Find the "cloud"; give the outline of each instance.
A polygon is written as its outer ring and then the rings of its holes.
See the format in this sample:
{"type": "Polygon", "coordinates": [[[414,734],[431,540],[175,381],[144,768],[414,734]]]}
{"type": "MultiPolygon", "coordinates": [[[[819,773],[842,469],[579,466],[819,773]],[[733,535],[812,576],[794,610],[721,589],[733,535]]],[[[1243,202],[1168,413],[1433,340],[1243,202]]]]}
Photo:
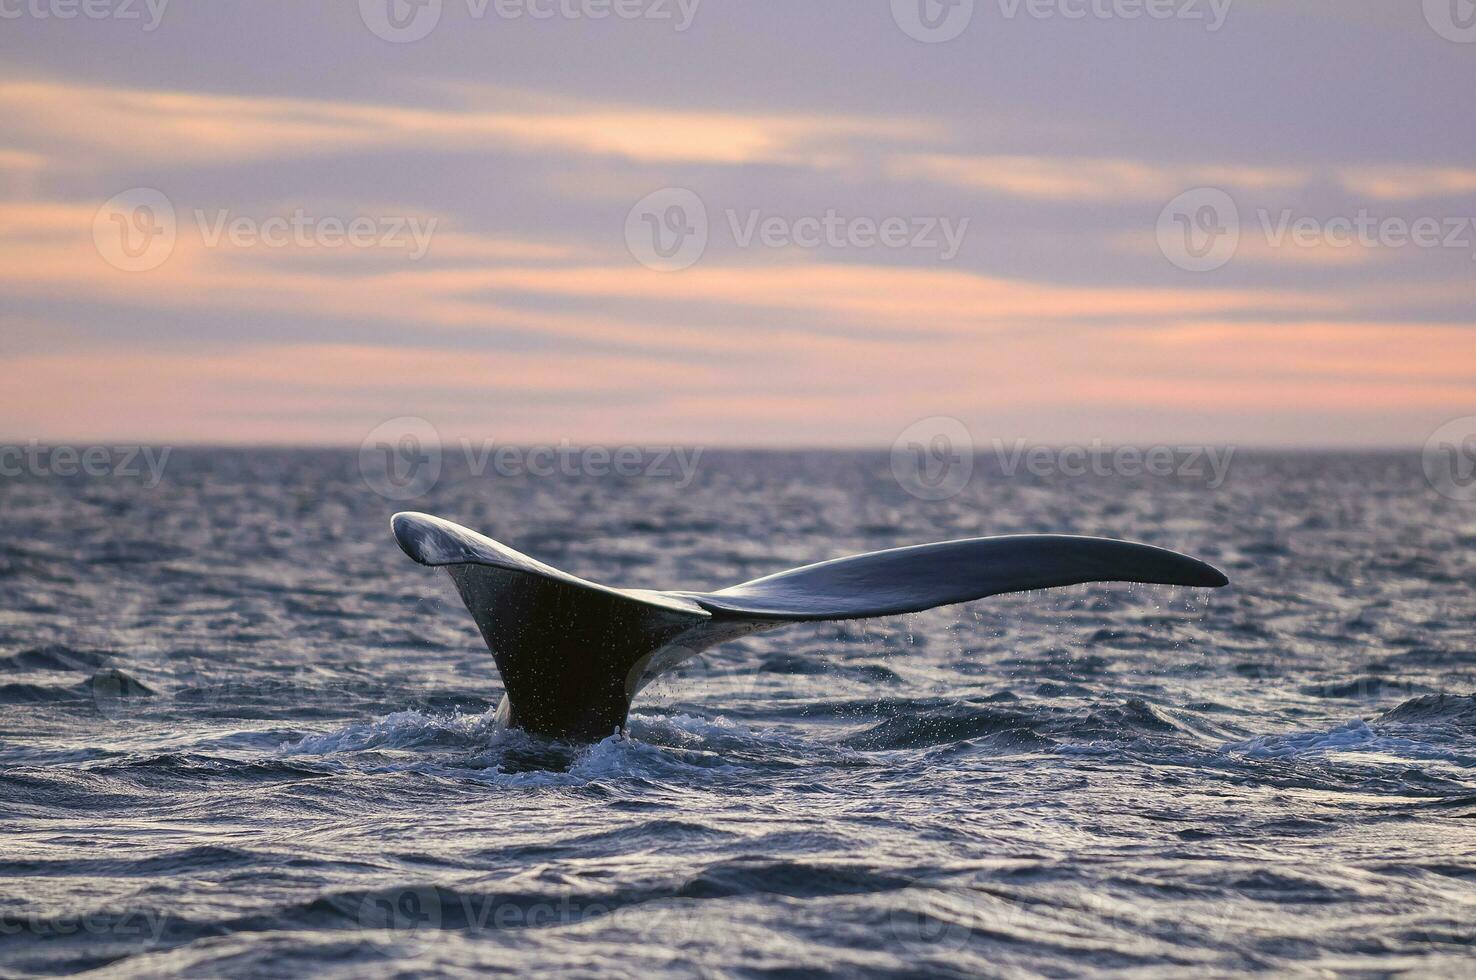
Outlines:
{"type": "Polygon", "coordinates": [[[235,247],[224,237],[213,247],[188,214],[180,215],[178,240],[167,262],[144,273],[121,272],[105,264],[92,242],[93,208],[72,203],[0,204],[0,282],[8,293],[71,301],[84,298],[148,309],[214,310],[391,321],[445,329],[487,330],[518,329],[653,347],[674,345],[703,350],[736,350],[755,343],[755,331],[674,331],[665,325],[699,310],[721,309],[763,324],[758,331],[772,344],[784,333],[810,332],[806,324],[820,322],[856,338],[1003,330],[1022,320],[1092,322],[1283,310],[1338,310],[1346,301],[1338,295],[1281,290],[1078,286],[1015,280],[965,270],[799,260],[765,264],[710,260],[675,275],[646,270],[625,256],[591,263],[585,250],[463,233],[431,241],[427,259],[410,262],[402,250],[235,247]],[[568,309],[574,299],[590,309],[568,309]]]}
{"type": "MultiPolygon", "coordinates": [[[[1169,275],[1151,228],[1160,205],[1194,185],[1284,196],[1305,189],[1316,175],[1299,167],[1181,163],[1056,153],[1043,137],[1030,154],[926,153],[946,136],[937,123],[771,108],[754,112],[662,108],[449,87],[414,105],[12,81],[0,84],[10,146],[0,156],[0,214],[0,324],[9,381],[0,399],[9,435],[351,443],[392,414],[424,414],[452,434],[531,440],[665,438],[697,442],[887,442],[911,420],[940,412],[989,421],[994,431],[1026,431],[1034,419],[1059,418],[1112,437],[1110,418],[1213,419],[1257,418],[1273,434],[1286,418],[1378,419],[1461,414],[1476,398],[1471,326],[1412,322],[1469,306],[1469,279],[1409,276],[1379,282],[1368,249],[1271,248],[1252,220],[1245,221],[1235,272],[1211,278],[1169,275]],[[715,244],[695,267],[671,275],[636,265],[621,247],[618,203],[649,191],[650,172],[690,166],[712,202],[742,194],[771,208],[919,208],[988,209],[979,197],[1020,199],[1045,223],[981,230],[977,268],[876,251],[728,250],[715,244]],[[187,188],[224,204],[281,170],[295,202],[318,214],[414,216],[437,225],[428,253],[416,262],[394,249],[211,244],[201,236],[187,188]],[[345,162],[278,168],[279,160],[392,149],[425,152],[409,197],[423,197],[428,175],[480,171],[487,151],[513,150],[546,176],[521,214],[481,216],[459,199],[416,208],[335,197],[345,162]],[[96,176],[177,171],[178,242],[165,264],[144,273],[125,273],[106,264],[91,239],[98,203],[118,188],[96,176]],[[1052,204],[1134,204],[1130,225],[1085,229],[1052,204]],[[99,191],[98,200],[40,198],[38,184],[53,194],[99,191]],[[773,165],[839,172],[774,175],[773,165]],[[1272,266],[1293,263],[1307,268],[1273,280],[1272,266]],[[1048,247],[1020,249],[1024,234],[1048,247]],[[583,157],[586,167],[547,165],[583,157]]],[[[1387,201],[1476,191],[1476,171],[1422,166],[1334,169],[1344,189],[1387,201]]]]}
{"type": "Polygon", "coordinates": [[[25,199],[37,194],[38,181],[46,166],[46,159],[39,154],[17,150],[0,148],[0,198],[25,199]]]}
{"type": "Polygon", "coordinates": [[[498,352],[308,343],[193,350],[129,348],[18,356],[7,366],[13,377],[0,397],[7,419],[6,437],[104,432],[113,437],[153,432],[175,440],[290,441],[361,438],[371,427],[411,403],[433,418],[464,418],[467,405],[475,406],[482,425],[494,431],[499,411],[521,402],[535,402],[547,418],[561,419],[587,411],[589,403],[630,401],[629,392],[711,385],[715,371],[701,366],[676,366],[653,357],[641,359],[569,352],[498,352]],[[59,389],[69,393],[65,400],[54,397],[59,389]]]}
{"type": "Polygon", "coordinates": [[[31,172],[41,169],[45,163],[44,158],[38,154],[9,149],[0,148],[0,171],[23,172],[31,172]]]}
{"type": "Polygon", "coordinates": [[[817,440],[884,445],[910,420],[939,413],[979,420],[979,433],[1027,433],[1044,416],[1074,418],[1075,433],[1112,437],[1109,413],[1207,413],[1218,418],[1278,411],[1382,419],[1392,411],[1456,414],[1476,396],[1476,326],[1320,321],[1307,323],[1264,317],[1248,320],[1182,318],[1159,326],[1082,329],[1080,324],[1018,321],[999,334],[961,333],[934,339],[899,359],[893,346],[809,336],[759,337],[744,357],[725,355],[694,361],[673,349],[635,354],[592,352],[575,343],[539,351],[495,351],[316,342],[230,345],[204,337],[188,348],[128,343],[54,352],[20,351],[7,362],[12,381],[0,395],[8,437],[324,442],[356,443],[377,424],[399,413],[428,417],[447,439],[627,441],[634,437],[708,443],[764,441],[791,444],[817,440]]]}
{"type": "Polygon", "coordinates": [[[1183,369],[1196,373],[1213,368],[1228,374],[1274,380],[1292,378],[1355,385],[1366,382],[1476,388],[1476,327],[1469,323],[1443,324],[1312,320],[1283,322],[1204,321],[1186,322],[1169,327],[1116,330],[1113,336],[1132,347],[1172,352],[1183,369]]]}
{"type": "MultiPolygon", "coordinates": [[[[1231,263],[1261,266],[1300,266],[1333,268],[1359,266],[1378,260],[1391,260],[1397,256],[1397,250],[1351,241],[1345,244],[1335,244],[1324,239],[1309,243],[1300,242],[1290,233],[1278,242],[1269,237],[1253,215],[1250,220],[1241,222],[1241,235],[1231,263]]],[[[1125,253],[1164,261],[1156,233],[1151,229],[1111,236],[1113,246],[1125,253]]]]}
{"type": "Polygon", "coordinates": [[[1340,172],[1340,180],[1344,187],[1353,192],[1384,201],[1398,201],[1434,197],[1445,197],[1476,193],[1476,169],[1411,166],[1383,166],[1346,169],[1340,172]]]}
{"type": "Polygon", "coordinates": [[[646,163],[670,163],[831,165],[848,139],[899,139],[919,134],[924,126],[887,120],[797,113],[731,113],[623,107],[596,103],[563,103],[557,108],[436,108],[307,99],[96,87],[30,80],[0,82],[0,109],[15,140],[26,142],[36,152],[77,167],[76,153],[102,154],[109,166],[130,162],[171,163],[236,162],[275,157],[298,157],[384,147],[448,150],[500,147],[519,150],[622,158],[646,163]]]}
{"type": "Polygon", "coordinates": [[[1126,159],[1043,156],[908,154],[893,157],[887,170],[897,178],[925,180],[964,189],[1020,198],[1058,202],[1094,201],[1168,200],[1187,189],[1199,186],[1234,187],[1257,189],[1296,187],[1307,178],[1303,172],[1290,168],[1197,165],[1167,166],[1126,159]]]}

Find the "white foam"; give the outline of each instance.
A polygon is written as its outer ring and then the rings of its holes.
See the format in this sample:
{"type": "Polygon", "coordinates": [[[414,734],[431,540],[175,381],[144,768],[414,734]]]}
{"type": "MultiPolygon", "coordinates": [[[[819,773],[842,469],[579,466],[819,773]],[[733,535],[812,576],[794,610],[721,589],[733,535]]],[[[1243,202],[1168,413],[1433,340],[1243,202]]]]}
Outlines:
{"type": "Polygon", "coordinates": [[[283,756],[343,756],[372,751],[444,750],[434,758],[390,761],[375,760],[374,771],[413,772],[477,780],[508,787],[575,786],[598,780],[634,777],[689,779],[699,774],[736,773],[739,769],[723,761],[717,749],[722,740],[746,740],[744,730],[722,719],[710,720],[685,715],[659,719],[640,719],[642,726],[660,739],[656,745],[616,734],[575,751],[566,769],[503,769],[510,750],[535,748],[541,740],[520,731],[498,728],[495,710],[479,714],[430,715],[418,710],[397,711],[373,722],[354,724],[331,732],[306,736],[294,743],[283,743],[278,750],[283,756]],[[449,759],[444,749],[453,749],[449,759]]]}
{"type": "Polygon", "coordinates": [[[1118,754],[1122,751],[1121,746],[1104,740],[1093,740],[1085,743],[1067,743],[1056,746],[1052,750],[1056,755],[1079,756],[1106,756],[1118,754]]]}
{"type": "Polygon", "coordinates": [[[724,750],[763,747],[774,749],[799,748],[810,754],[816,749],[814,743],[777,729],[754,729],[720,715],[712,718],[685,714],[658,716],[632,714],[629,719],[631,732],[638,737],[685,749],[719,752],[724,750]]]}
{"type": "Polygon", "coordinates": [[[1376,754],[1394,758],[1425,760],[1449,759],[1454,756],[1450,751],[1413,739],[1381,734],[1361,719],[1348,722],[1326,731],[1309,731],[1259,737],[1224,745],[1221,751],[1254,760],[1325,756],[1338,753],[1376,754]]]}
{"type": "Polygon", "coordinates": [[[445,716],[428,715],[414,709],[392,713],[375,722],[351,725],[333,732],[307,736],[295,743],[284,743],[280,750],[283,755],[327,755],[371,749],[388,749],[411,748],[449,736],[458,740],[479,738],[495,732],[495,710],[473,715],[458,713],[445,716]]]}

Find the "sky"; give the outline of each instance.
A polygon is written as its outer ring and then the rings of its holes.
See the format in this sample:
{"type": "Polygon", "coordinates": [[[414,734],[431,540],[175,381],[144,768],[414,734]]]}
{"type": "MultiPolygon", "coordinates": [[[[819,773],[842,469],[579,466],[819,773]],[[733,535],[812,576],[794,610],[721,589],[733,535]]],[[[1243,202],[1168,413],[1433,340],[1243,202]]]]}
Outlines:
{"type": "Polygon", "coordinates": [[[267,0],[0,0],[0,440],[356,445],[387,420],[413,415],[450,440],[770,446],[886,446],[924,419],[955,418],[976,437],[1063,443],[1209,442],[1264,446],[1419,446],[1443,422],[1476,412],[1476,5],[1464,0],[267,0]]]}

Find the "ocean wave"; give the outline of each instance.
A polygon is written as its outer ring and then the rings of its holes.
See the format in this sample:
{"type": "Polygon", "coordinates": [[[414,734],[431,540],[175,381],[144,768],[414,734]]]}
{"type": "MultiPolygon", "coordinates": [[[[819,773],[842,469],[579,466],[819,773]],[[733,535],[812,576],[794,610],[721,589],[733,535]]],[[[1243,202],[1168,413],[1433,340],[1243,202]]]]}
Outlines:
{"type": "Polygon", "coordinates": [[[80,700],[84,696],[71,687],[30,683],[15,682],[0,685],[0,704],[22,704],[80,700]]]}
{"type": "Polygon", "coordinates": [[[1410,699],[1380,715],[1379,721],[1386,723],[1411,724],[1443,727],[1476,734],[1476,695],[1450,695],[1441,694],[1422,696],[1410,699]]]}
{"type": "Polygon", "coordinates": [[[89,671],[97,669],[116,656],[115,652],[73,647],[63,644],[53,644],[47,646],[31,648],[0,658],[0,674],[30,671],[89,671]]]}
{"type": "Polygon", "coordinates": [[[1227,744],[1222,749],[1226,753],[1254,760],[1322,757],[1339,753],[1360,753],[1416,762],[1427,761],[1459,762],[1465,757],[1449,748],[1420,739],[1383,733],[1361,720],[1352,720],[1327,730],[1317,730],[1262,736],[1227,744]]]}
{"type": "Polygon", "coordinates": [[[432,497],[415,504],[488,529],[548,563],[621,584],[715,588],[811,559],[927,540],[1046,530],[1131,537],[1229,558],[1236,586],[1211,594],[1106,585],[1010,596],[921,615],[752,634],[637,698],[624,737],[577,746],[496,728],[497,669],[445,575],[408,563],[384,529],[391,503],[365,491],[353,452],[180,449],[172,477],[148,493],[110,482],[27,481],[0,506],[0,887],[0,974],[348,976],[596,971],[612,964],[630,974],[1023,975],[1394,972],[1465,976],[1476,936],[1459,910],[1476,872],[1463,829],[1476,814],[1476,698],[1469,696],[1475,602],[1471,522],[1428,490],[1417,453],[1363,461],[1287,454],[1255,462],[1214,497],[1086,481],[988,480],[969,495],[924,506],[897,488],[886,454],[706,454],[691,493],[666,495],[655,480],[473,479],[446,472],[432,497]]]}
{"type": "Polygon", "coordinates": [[[284,743],[280,748],[283,755],[329,755],[373,749],[405,749],[457,745],[468,747],[480,746],[498,734],[494,710],[477,715],[452,714],[446,715],[429,715],[417,710],[397,711],[374,722],[354,724],[332,732],[305,736],[294,743],[284,743]]]}
{"type": "Polygon", "coordinates": [[[1038,700],[1026,702],[1009,691],[981,701],[890,701],[877,705],[876,711],[887,718],[847,738],[844,743],[858,749],[887,750],[934,746],[988,739],[994,748],[1016,752],[1055,749],[1062,743],[1115,744],[1120,746],[1135,742],[1201,742],[1219,736],[1219,727],[1192,711],[1157,706],[1137,697],[1116,701],[1085,701],[1076,690],[1037,688],[1038,700]]]}

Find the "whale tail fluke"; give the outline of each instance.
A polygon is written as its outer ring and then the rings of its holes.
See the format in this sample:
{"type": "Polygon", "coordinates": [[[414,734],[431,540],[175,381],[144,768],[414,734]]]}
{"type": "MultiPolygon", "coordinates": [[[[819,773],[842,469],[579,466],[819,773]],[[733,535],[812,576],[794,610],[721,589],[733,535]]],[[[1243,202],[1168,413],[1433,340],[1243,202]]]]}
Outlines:
{"type": "Polygon", "coordinates": [[[1004,593],[1106,581],[1138,582],[1214,588],[1228,584],[1224,574],[1198,559],[1151,546],[1108,539],[1059,535],[1018,535],[957,540],[856,555],[784,571],[710,593],[618,589],[581,579],[535,560],[467,528],[430,515],[408,512],[392,517],[393,534],[406,554],[423,565],[446,567],[496,661],[507,694],[503,709],[509,724],[548,736],[588,740],[602,738],[623,727],[633,695],[654,677],[715,643],[792,622],[897,615],[1004,593]]]}

